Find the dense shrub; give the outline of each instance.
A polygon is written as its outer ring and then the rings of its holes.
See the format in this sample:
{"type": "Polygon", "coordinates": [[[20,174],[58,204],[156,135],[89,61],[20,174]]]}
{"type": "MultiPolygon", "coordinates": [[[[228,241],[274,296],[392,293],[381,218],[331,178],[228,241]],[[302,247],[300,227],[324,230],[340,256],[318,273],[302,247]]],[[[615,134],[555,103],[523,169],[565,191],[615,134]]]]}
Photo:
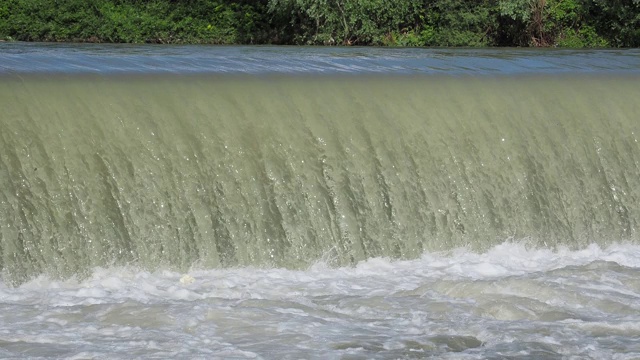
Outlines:
{"type": "Polygon", "coordinates": [[[270,0],[268,6],[269,12],[283,35],[282,42],[301,44],[345,44],[349,45],[364,44],[387,44],[392,34],[414,30],[420,24],[419,17],[424,5],[420,1],[410,0],[270,0]]]}
{"type": "Polygon", "coordinates": [[[240,43],[263,42],[268,39],[258,37],[265,33],[259,26],[267,26],[265,20],[261,23],[255,20],[264,17],[266,3],[254,2],[250,4],[237,1],[188,0],[182,1],[158,0],[96,0],[92,1],[80,0],[7,0],[4,5],[0,5],[0,36],[27,41],[84,41],[141,43],[145,42],[160,43],[240,43]]]}
{"type": "Polygon", "coordinates": [[[0,4],[0,39],[31,41],[78,41],[144,43],[287,44],[426,46],[497,46],[640,47],[640,0],[239,0],[3,0],[0,4]]]}

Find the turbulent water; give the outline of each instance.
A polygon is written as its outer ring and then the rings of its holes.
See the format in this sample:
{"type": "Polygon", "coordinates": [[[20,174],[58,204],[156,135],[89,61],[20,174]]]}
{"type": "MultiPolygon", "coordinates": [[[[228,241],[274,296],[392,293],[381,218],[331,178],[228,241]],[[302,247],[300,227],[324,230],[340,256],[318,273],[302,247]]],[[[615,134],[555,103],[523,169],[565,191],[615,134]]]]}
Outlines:
{"type": "Polygon", "coordinates": [[[66,46],[1,44],[0,67],[0,357],[50,358],[425,358],[640,358],[640,234],[640,61],[636,51],[528,51],[287,48],[66,46]]]}
{"type": "Polygon", "coordinates": [[[529,358],[542,359],[637,359],[640,353],[640,247],[636,245],[618,245],[603,249],[593,245],[581,251],[526,250],[523,246],[502,244],[481,255],[459,250],[448,253],[426,254],[417,260],[392,262],[386,259],[373,259],[348,268],[328,268],[321,263],[304,271],[247,267],[227,270],[196,270],[189,275],[195,280],[179,282],[183,274],[167,271],[148,272],[132,268],[96,269],[89,279],[57,281],[42,277],[14,289],[1,288],[0,357],[100,359],[124,358],[319,359],[395,359],[418,358],[481,359],[529,358]]]}

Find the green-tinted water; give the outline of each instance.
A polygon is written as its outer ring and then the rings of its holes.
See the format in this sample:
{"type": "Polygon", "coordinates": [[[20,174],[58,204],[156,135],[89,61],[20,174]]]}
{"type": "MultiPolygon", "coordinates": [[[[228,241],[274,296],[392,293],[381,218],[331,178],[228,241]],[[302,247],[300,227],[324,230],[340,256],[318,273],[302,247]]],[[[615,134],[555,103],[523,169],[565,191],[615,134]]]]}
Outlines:
{"type": "Polygon", "coordinates": [[[415,258],[425,251],[466,246],[481,250],[509,239],[527,238],[536,245],[581,247],[587,244],[638,239],[640,212],[640,79],[591,77],[440,78],[436,77],[270,77],[254,78],[210,76],[72,77],[3,77],[0,81],[0,262],[5,278],[17,283],[42,272],[65,276],[112,264],[132,264],[150,268],[165,266],[181,268],[252,265],[303,268],[323,257],[343,266],[371,257],[415,258]]]}

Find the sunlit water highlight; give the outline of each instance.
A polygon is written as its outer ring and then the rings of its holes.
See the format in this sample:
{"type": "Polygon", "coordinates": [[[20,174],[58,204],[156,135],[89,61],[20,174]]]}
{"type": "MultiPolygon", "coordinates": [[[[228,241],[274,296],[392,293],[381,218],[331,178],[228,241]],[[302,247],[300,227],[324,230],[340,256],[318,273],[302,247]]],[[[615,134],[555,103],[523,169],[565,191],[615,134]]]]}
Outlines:
{"type": "Polygon", "coordinates": [[[0,357],[108,358],[365,359],[423,358],[480,359],[525,358],[638,359],[640,351],[640,246],[619,244],[603,248],[594,245],[579,251],[532,250],[521,244],[503,243],[482,254],[459,249],[444,253],[427,253],[417,260],[397,262],[378,257],[349,268],[332,268],[321,262],[304,271],[246,268],[219,270],[193,270],[186,274],[167,271],[148,272],[129,268],[96,269],[88,279],[59,281],[42,276],[14,289],[0,286],[0,357]]]}

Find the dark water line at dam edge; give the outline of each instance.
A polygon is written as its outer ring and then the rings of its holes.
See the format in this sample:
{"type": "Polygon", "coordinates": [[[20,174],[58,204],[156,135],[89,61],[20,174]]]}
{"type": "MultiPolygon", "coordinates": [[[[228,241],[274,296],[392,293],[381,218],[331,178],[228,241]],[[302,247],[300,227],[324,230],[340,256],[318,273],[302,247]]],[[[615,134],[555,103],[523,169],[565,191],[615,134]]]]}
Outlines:
{"type": "Polygon", "coordinates": [[[253,77],[218,75],[37,76],[31,75],[4,75],[0,80],[0,259],[4,278],[15,284],[43,272],[58,276],[82,274],[96,266],[130,264],[147,268],[168,268],[248,266],[305,267],[324,256],[337,265],[348,265],[370,257],[415,258],[424,252],[466,246],[481,252],[508,239],[526,239],[534,246],[567,246],[576,248],[619,241],[637,242],[640,213],[639,77],[564,75],[501,77],[379,76],[355,77],[275,76],[253,77]]]}

